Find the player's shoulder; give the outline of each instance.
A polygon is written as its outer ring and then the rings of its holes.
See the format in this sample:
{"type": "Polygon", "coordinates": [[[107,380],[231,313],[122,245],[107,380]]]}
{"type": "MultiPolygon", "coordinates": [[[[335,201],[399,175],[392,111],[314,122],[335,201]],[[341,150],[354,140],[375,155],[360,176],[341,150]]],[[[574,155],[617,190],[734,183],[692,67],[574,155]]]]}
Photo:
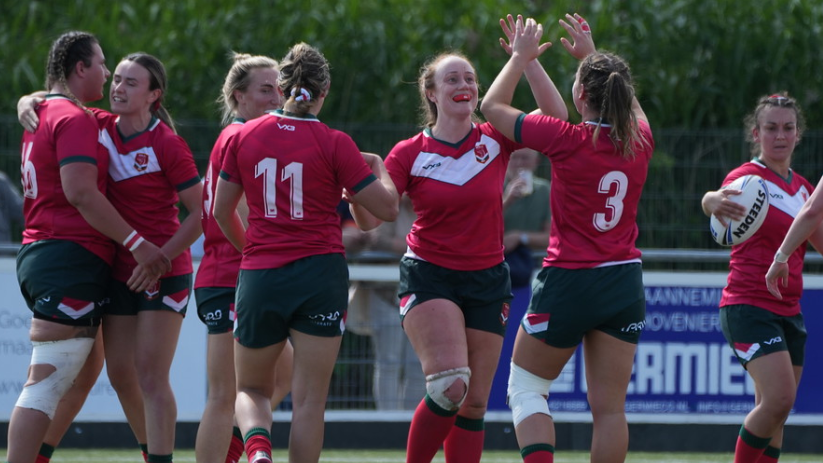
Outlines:
{"type": "Polygon", "coordinates": [[[431,136],[427,135],[425,131],[421,131],[409,138],[398,141],[389,153],[395,156],[401,156],[405,155],[407,156],[418,153],[424,147],[434,142],[431,136]]]}
{"type": "Polygon", "coordinates": [[[726,176],[723,182],[723,187],[733,182],[739,178],[748,175],[756,175],[762,177],[766,176],[770,171],[761,163],[754,161],[749,161],[730,171],[726,176]]]}

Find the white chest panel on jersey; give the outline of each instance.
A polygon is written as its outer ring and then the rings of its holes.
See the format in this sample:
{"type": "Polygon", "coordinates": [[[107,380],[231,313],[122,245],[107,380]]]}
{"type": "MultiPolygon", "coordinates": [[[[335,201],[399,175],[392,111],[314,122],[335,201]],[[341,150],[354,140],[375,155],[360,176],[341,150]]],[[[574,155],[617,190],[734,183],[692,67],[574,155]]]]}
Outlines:
{"type": "Polygon", "coordinates": [[[435,153],[423,152],[419,153],[411,169],[411,176],[428,178],[455,185],[461,186],[479,174],[500,155],[500,145],[497,141],[483,134],[475,147],[456,158],[435,153]]]}
{"type": "Polygon", "coordinates": [[[766,180],[770,197],[769,200],[770,207],[774,207],[782,211],[791,217],[796,217],[805,202],[806,202],[810,195],[805,186],[801,186],[799,190],[793,195],[791,195],[774,183],[766,180]]]}
{"type": "Polygon", "coordinates": [[[112,139],[106,130],[100,130],[99,142],[108,150],[110,161],[109,170],[109,174],[115,182],[121,181],[150,173],[159,172],[162,170],[158,159],[153,147],[143,147],[127,153],[119,153],[116,143],[112,139]]]}

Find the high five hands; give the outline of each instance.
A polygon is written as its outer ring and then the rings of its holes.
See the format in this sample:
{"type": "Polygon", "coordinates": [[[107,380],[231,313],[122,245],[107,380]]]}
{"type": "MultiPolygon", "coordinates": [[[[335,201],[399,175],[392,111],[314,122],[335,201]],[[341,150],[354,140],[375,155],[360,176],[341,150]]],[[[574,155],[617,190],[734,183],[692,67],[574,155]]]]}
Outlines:
{"type": "Polygon", "coordinates": [[[558,20],[561,25],[568,33],[573,41],[570,41],[564,37],[560,39],[561,43],[570,54],[577,59],[581,60],[590,54],[596,51],[592,36],[591,29],[587,21],[576,12],[574,15],[565,14],[568,22],[562,19],[558,20]]]}
{"type": "MultiPolygon", "coordinates": [[[[527,56],[537,57],[552,46],[552,42],[538,43],[543,34],[542,25],[538,23],[532,18],[525,19],[519,14],[516,19],[510,13],[506,18],[500,19],[500,25],[506,38],[499,38],[499,44],[509,56],[515,51],[522,53],[528,52],[527,56]],[[518,46],[517,41],[521,42],[518,46]]],[[[559,24],[569,33],[570,39],[563,37],[559,40],[566,50],[574,57],[579,60],[596,51],[591,29],[587,21],[580,15],[576,13],[574,15],[566,14],[566,20],[560,19],[559,24]]]]}
{"type": "Polygon", "coordinates": [[[552,46],[551,42],[540,43],[543,33],[543,27],[532,18],[524,19],[522,15],[518,15],[516,20],[510,13],[506,18],[500,20],[500,24],[506,38],[500,38],[499,43],[506,53],[510,55],[517,53],[525,57],[530,60],[538,57],[546,50],[552,46]]]}

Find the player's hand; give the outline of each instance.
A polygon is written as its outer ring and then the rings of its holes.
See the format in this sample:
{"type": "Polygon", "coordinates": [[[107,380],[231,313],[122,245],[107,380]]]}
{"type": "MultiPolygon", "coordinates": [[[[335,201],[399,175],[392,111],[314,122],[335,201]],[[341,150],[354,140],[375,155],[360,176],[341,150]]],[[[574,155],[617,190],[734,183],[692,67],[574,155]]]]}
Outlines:
{"type": "Polygon", "coordinates": [[[510,181],[507,185],[504,194],[504,203],[508,199],[514,199],[524,197],[527,184],[523,178],[518,176],[510,181]]]}
{"type": "Polygon", "coordinates": [[[132,275],[127,282],[129,289],[137,293],[140,293],[153,287],[159,279],[156,277],[152,277],[144,266],[138,265],[133,271],[132,275]]]}
{"type": "Polygon", "coordinates": [[[354,199],[353,201],[352,195],[348,190],[344,188],[341,195],[341,199],[349,204],[354,204],[354,199]]]}
{"type": "Polygon", "coordinates": [[[18,119],[25,130],[33,133],[39,124],[39,119],[36,113],[36,107],[45,100],[43,98],[30,95],[27,95],[20,98],[17,105],[18,119]]]}
{"type": "Polygon", "coordinates": [[[551,42],[540,43],[543,35],[543,27],[532,18],[524,20],[522,16],[518,15],[515,25],[514,33],[511,40],[511,53],[513,57],[518,56],[528,61],[531,61],[537,58],[546,50],[552,46],[551,42]]]}
{"type": "Polygon", "coordinates": [[[773,261],[765,277],[767,288],[772,295],[779,300],[782,300],[782,295],[778,286],[787,287],[788,283],[789,270],[788,263],[784,263],[773,261]]]}
{"type": "Polygon", "coordinates": [[[514,33],[516,27],[514,17],[509,13],[506,18],[501,18],[499,21],[502,30],[506,38],[500,38],[499,42],[501,46],[508,55],[512,55],[512,47],[511,45],[513,41],[514,33]]]}
{"type": "Polygon", "coordinates": [[[145,239],[132,253],[138,264],[138,268],[143,268],[141,276],[133,274],[127,283],[132,290],[148,283],[147,279],[158,279],[172,268],[170,259],[166,256],[160,248],[145,239]]]}
{"type": "Polygon", "coordinates": [[[568,32],[571,37],[572,41],[570,41],[564,37],[560,39],[561,43],[568,52],[574,57],[580,61],[590,54],[595,52],[596,48],[592,36],[591,29],[587,21],[576,12],[573,16],[566,13],[567,22],[562,19],[559,20],[560,25],[568,32]]]}
{"type": "Polygon", "coordinates": [[[745,218],[747,211],[744,206],[733,201],[730,196],[740,195],[743,191],[735,189],[723,189],[718,191],[712,203],[709,207],[713,214],[725,228],[729,226],[726,220],[728,218],[739,221],[745,218]]]}

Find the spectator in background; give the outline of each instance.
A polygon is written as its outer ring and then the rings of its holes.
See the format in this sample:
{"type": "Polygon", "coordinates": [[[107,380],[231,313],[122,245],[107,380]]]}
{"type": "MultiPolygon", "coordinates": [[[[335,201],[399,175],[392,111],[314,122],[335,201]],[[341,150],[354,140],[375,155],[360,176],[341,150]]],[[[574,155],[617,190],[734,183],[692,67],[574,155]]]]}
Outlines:
{"type": "Polygon", "coordinates": [[[551,214],[549,204],[550,184],[548,180],[533,176],[540,160],[540,156],[538,152],[529,148],[522,148],[513,152],[506,174],[503,200],[504,216],[504,247],[505,259],[509,264],[513,291],[530,286],[532,272],[535,267],[532,255],[535,250],[544,250],[548,241],[551,214]]]}
{"type": "MultiPolygon", "coordinates": [[[[353,282],[351,287],[347,326],[353,333],[370,337],[374,356],[373,393],[377,410],[410,410],[416,407],[421,396],[425,395],[425,380],[419,360],[399,323],[399,300],[397,296],[397,282],[370,282],[353,282]]],[[[399,259],[407,249],[406,237],[416,217],[408,196],[404,195],[400,201],[399,214],[396,222],[385,222],[376,229],[368,232],[361,232],[351,219],[348,227],[344,216],[343,228],[344,244],[349,254],[366,251],[377,251],[399,259]]]]}
{"type": "Polygon", "coordinates": [[[22,228],[24,222],[23,215],[23,199],[20,193],[6,174],[0,171],[0,244],[4,243],[19,242],[22,237],[17,235],[12,237],[13,226],[22,228]]]}
{"type": "MultiPolygon", "coordinates": [[[[510,308],[509,320],[520,320],[525,315],[531,294],[531,282],[536,263],[533,255],[534,251],[545,251],[548,242],[551,213],[549,204],[550,192],[550,181],[534,175],[542,157],[538,152],[529,148],[522,148],[513,152],[507,169],[503,197],[504,233],[504,257],[510,268],[513,298],[510,308]]],[[[506,409],[506,391],[513,347],[518,325],[509,323],[503,345],[489,400],[489,409],[506,409]]]]}

